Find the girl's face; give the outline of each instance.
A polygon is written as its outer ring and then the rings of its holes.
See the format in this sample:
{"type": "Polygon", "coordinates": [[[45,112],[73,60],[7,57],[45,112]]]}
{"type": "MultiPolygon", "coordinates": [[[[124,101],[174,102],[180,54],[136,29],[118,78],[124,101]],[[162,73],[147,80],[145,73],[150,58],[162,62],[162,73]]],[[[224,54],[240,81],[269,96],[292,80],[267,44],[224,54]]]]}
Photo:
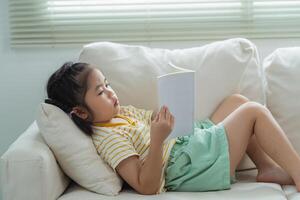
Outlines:
{"type": "Polygon", "coordinates": [[[94,115],[93,123],[94,122],[109,122],[115,115],[119,113],[120,107],[118,99],[116,94],[112,88],[110,86],[108,82],[104,76],[99,69],[94,68],[89,74],[87,80],[87,91],[85,97],[85,102],[92,111],[94,115]]]}

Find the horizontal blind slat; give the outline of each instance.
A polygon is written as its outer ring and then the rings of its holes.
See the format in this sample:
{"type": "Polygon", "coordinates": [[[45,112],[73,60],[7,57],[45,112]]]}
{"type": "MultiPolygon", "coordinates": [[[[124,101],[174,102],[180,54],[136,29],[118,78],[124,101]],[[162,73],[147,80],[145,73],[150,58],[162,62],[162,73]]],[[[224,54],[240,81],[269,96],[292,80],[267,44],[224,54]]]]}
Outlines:
{"type": "Polygon", "coordinates": [[[80,43],[96,40],[127,41],[143,41],[176,40],[204,39],[223,38],[237,36],[252,38],[267,37],[272,38],[281,36],[284,37],[300,37],[299,25],[300,17],[300,0],[289,1],[255,0],[183,0],[179,1],[173,0],[147,0],[143,1],[137,0],[106,0],[87,0],[83,1],[75,0],[10,0],[11,42],[12,46],[42,44],[46,45],[80,43]]]}
{"type": "MultiPolygon", "coordinates": [[[[187,32],[169,32],[171,31],[165,32],[160,31],[158,32],[152,32],[151,35],[147,35],[138,33],[131,32],[130,35],[128,32],[126,35],[122,34],[103,34],[87,33],[83,34],[85,33],[72,34],[73,39],[78,38],[76,39],[85,38],[107,38],[115,36],[115,37],[120,38],[125,38],[141,36],[149,37],[150,36],[157,36],[157,37],[177,35],[178,36],[182,36],[187,34],[187,32]]],[[[247,29],[243,30],[225,30],[221,33],[218,31],[204,31],[206,32],[200,31],[188,31],[189,35],[202,35],[204,36],[210,34],[218,35],[227,34],[248,34],[255,33],[253,34],[279,33],[281,34],[286,33],[297,34],[300,30],[300,29],[294,30],[295,29],[291,30],[288,29],[283,31],[279,29],[275,29],[267,31],[265,30],[252,30],[247,29]]],[[[53,38],[55,35],[55,40],[58,39],[69,38],[71,33],[71,32],[67,33],[57,33],[52,35],[38,34],[32,34],[19,36],[17,35],[12,35],[12,38],[17,39],[24,39],[49,38],[53,38]]]]}

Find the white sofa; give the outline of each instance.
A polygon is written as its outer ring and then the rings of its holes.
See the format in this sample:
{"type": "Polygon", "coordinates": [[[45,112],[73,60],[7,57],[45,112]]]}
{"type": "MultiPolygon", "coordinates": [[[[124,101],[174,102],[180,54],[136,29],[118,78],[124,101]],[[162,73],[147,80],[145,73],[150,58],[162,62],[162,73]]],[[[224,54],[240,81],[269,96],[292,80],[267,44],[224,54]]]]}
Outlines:
{"type": "MultiPolygon", "coordinates": [[[[297,97],[300,97],[300,48],[279,49],[261,62],[255,45],[248,40],[239,38],[216,42],[206,46],[181,50],[151,49],[146,47],[125,45],[110,43],[101,43],[86,45],[81,53],[79,60],[92,63],[98,65],[107,77],[109,77],[119,96],[121,104],[130,104],[148,109],[157,109],[156,92],[153,88],[156,79],[149,79],[147,84],[139,72],[148,69],[146,77],[153,77],[170,71],[166,64],[170,61],[179,66],[197,70],[196,81],[196,90],[201,92],[196,93],[196,107],[195,118],[200,119],[209,116],[224,97],[234,93],[240,93],[252,100],[264,104],[268,107],[284,129],[299,153],[300,138],[297,133],[299,129],[300,110],[297,97]],[[128,73],[137,74],[132,83],[117,74],[125,68],[119,68],[125,64],[129,66],[128,73]],[[129,95],[124,83],[136,91],[136,95],[129,95]],[[133,56],[141,60],[133,62],[133,56]],[[143,65],[143,69],[138,67],[143,65]]],[[[51,149],[43,137],[35,120],[25,132],[21,134],[18,138],[1,157],[1,185],[3,200],[15,200],[19,199],[38,200],[81,200],[112,199],[116,200],[153,199],[175,200],[184,199],[234,199],[293,200],[300,199],[300,193],[297,193],[294,186],[282,186],[272,183],[259,183],[254,181],[257,171],[247,157],[242,162],[237,173],[237,183],[233,184],[230,190],[206,192],[168,192],[158,195],[139,195],[129,188],[124,188],[117,196],[108,196],[90,191],[71,180],[64,172],[51,149]]]]}

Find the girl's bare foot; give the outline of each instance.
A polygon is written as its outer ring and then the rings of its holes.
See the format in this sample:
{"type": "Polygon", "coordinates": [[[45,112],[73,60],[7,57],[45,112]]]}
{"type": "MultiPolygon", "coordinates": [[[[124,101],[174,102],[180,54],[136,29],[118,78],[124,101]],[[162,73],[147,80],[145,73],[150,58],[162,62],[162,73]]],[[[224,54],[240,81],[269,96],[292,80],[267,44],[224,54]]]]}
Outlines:
{"type": "Polygon", "coordinates": [[[293,180],[281,167],[274,165],[275,166],[270,166],[262,169],[258,169],[258,174],[256,178],[257,182],[268,182],[277,183],[281,185],[295,185],[295,184],[293,180]]]}
{"type": "Polygon", "coordinates": [[[300,177],[295,179],[293,180],[295,180],[294,183],[296,183],[296,188],[299,193],[300,191],[300,177]]]}

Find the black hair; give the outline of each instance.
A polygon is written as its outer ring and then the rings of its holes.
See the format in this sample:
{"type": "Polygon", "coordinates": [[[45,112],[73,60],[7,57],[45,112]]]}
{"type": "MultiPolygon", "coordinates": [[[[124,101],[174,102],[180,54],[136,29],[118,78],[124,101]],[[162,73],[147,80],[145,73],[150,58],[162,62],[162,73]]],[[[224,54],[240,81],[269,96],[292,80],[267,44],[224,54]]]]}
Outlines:
{"type": "Polygon", "coordinates": [[[84,100],[85,95],[87,91],[87,78],[89,74],[93,68],[86,63],[77,63],[67,62],[52,74],[48,80],[47,85],[47,91],[48,99],[45,99],[45,103],[51,104],[57,106],[70,116],[74,123],[85,133],[89,135],[93,133],[91,125],[92,125],[93,114],[90,108],[86,104],[84,100]],[[80,106],[88,110],[89,114],[89,118],[85,120],[79,117],[75,114],[71,112],[74,106],[80,106]]]}

